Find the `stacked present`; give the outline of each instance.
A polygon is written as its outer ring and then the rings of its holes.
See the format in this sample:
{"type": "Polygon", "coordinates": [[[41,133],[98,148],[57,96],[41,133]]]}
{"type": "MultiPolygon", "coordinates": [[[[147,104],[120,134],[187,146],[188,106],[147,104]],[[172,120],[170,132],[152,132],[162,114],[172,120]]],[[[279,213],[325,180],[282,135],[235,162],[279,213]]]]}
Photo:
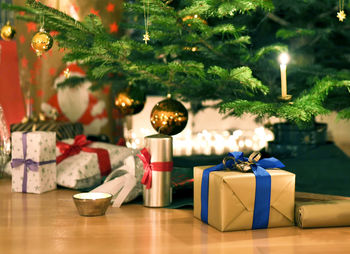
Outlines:
{"type": "MultiPolygon", "coordinates": [[[[56,142],[56,132],[46,132],[37,131],[33,132],[12,132],[12,159],[11,163],[12,169],[12,192],[36,193],[38,194],[55,189],[57,184],[66,187],[76,189],[90,189],[102,183],[103,178],[109,174],[108,180],[115,180],[112,178],[117,178],[119,184],[123,189],[127,184],[122,181],[128,180],[134,184],[129,185],[129,191],[124,190],[123,198],[118,198],[119,206],[123,203],[131,200],[138,196],[142,192],[141,179],[143,174],[142,163],[136,156],[136,150],[104,143],[88,141],[84,135],[77,135],[74,140],[70,139],[56,142]]],[[[117,196],[121,193],[113,193],[117,196]]]]}
{"type": "Polygon", "coordinates": [[[222,163],[216,166],[203,166],[194,168],[194,216],[209,224],[221,231],[227,231],[288,226],[294,225],[294,211],[295,175],[286,171],[278,169],[285,166],[275,158],[260,159],[258,154],[253,154],[248,158],[243,157],[243,153],[239,152],[229,153],[222,163]],[[237,168],[240,171],[230,171],[237,168]]]}

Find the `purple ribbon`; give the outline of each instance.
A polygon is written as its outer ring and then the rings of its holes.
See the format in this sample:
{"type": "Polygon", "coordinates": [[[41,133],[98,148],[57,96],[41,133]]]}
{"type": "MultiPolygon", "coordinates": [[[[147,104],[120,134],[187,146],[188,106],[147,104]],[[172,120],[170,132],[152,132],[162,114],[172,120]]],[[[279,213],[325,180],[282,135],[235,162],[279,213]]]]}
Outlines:
{"type": "Polygon", "coordinates": [[[56,162],[56,160],[52,160],[40,162],[36,162],[30,159],[26,159],[27,151],[27,132],[24,132],[22,136],[23,152],[23,160],[22,158],[18,158],[12,159],[11,165],[12,169],[18,167],[24,164],[24,170],[22,186],[22,192],[26,193],[27,191],[27,178],[28,170],[30,170],[36,172],[38,171],[39,165],[43,165],[56,162]]]}

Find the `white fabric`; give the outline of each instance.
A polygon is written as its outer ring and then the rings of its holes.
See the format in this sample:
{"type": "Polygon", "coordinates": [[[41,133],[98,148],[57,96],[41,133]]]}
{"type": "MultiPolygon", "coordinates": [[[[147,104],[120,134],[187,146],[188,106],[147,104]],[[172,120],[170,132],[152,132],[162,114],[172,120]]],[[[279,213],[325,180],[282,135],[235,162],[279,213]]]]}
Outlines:
{"type": "Polygon", "coordinates": [[[71,122],[77,122],[82,116],[88,108],[89,100],[89,87],[91,86],[91,82],[85,82],[80,85],[72,88],[70,87],[66,87],[57,90],[57,96],[59,105],[62,112],[71,122]]]}
{"type": "Polygon", "coordinates": [[[119,208],[136,185],[135,168],[135,160],[133,156],[128,156],[124,161],[124,165],[118,168],[109,174],[102,185],[90,191],[91,192],[103,192],[112,194],[113,196],[112,203],[113,201],[113,207],[117,207],[119,208]],[[121,170],[126,171],[124,175],[117,177],[113,179],[113,177],[119,174],[121,170]]]}

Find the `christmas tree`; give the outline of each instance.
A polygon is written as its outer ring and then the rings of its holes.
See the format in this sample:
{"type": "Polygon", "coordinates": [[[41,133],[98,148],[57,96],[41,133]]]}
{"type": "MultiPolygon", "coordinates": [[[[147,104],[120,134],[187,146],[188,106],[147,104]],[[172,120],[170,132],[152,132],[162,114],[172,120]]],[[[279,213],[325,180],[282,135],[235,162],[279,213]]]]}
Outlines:
{"type": "Polygon", "coordinates": [[[330,0],[321,1],[287,1],[274,1],[275,8],[273,12],[265,13],[258,10],[253,17],[249,17],[246,23],[252,39],[251,47],[253,51],[261,48],[268,49],[271,44],[280,43],[288,47],[292,59],[288,67],[288,93],[294,97],[288,103],[276,104],[276,99],[281,91],[278,85],[280,77],[278,62],[276,56],[266,57],[251,66],[254,75],[270,88],[269,95],[260,97],[256,101],[238,100],[225,104],[222,108],[233,109],[235,114],[240,115],[245,112],[252,112],[261,116],[277,116],[291,120],[296,119],[296,122],[311,121],[315,116],[337,111],[339,118],[346,119],[350,118],[349,82],[350,78],[348,69],[350,64],[347,58],[349,50],[346,46],[350,39],[346,22],[342,23],[343,19],[337,20],[337,10],[342,6],[337,6],[338,2],[330,0]]]}
{"type": "MultiPolygon", "coordinates": [[[[339,94],[344,97],[349,96],[350,80],[349,72],[345,70],[346,52],[334,49],[341,39],[345,46],[348,34],[342,23],[335,18],[334,1],[326,0],[321,3],[314,1],[254,1],[242,0],[228,1],[206,0],[171,1],[149,0],[126,2],[124,14],[126,22],[120,25],[126,33],[117,39],[106,32],[99,17],[90,15],[80,22],[61,12],[33,0],[27,0],[27,6],[18,6],[2,5],[6,8],[25,13],[17,18],[44,24],[45,30],[58,32],[54,39],[68,52],[64,58],[65,62],[76,61],[88,67],[88,78],[99,80],[93,88],[99,88],[108,82],[113,82],[113,86],[116,91],[128,85],[133,85],[165,94],[169,92],[199,107],[204,100],[217,100],[222,111],[239,117],[244,113],[252,113],[261,118],[275,116],[300,124],[311,122],[315,116],[337,110],[341,118],[350,118],[350,100],[339,100],[339,94]],[[279,100],[281,89],[277,55],[289,48],[293,58],[288,68],[288,92],[293,96],[291,100],[279,100]]],[[[79,78],[72,78],[60,85],[74,85],[80,82],[79,78]]]]}

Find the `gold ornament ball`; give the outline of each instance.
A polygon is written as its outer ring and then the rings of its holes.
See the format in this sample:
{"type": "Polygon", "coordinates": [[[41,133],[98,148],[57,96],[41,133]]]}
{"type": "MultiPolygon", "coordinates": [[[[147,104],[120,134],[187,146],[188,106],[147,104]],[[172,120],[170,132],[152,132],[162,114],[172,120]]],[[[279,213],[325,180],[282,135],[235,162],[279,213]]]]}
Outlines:
{"type": "MultiPolygon", "coordinates": [[[[199,19],[203,24],[207,25],[207,21],[203,19],[197,15],[191,16],[193,15],[187,15],[189,16],[184,16],[186,17],[182,18],[182,22],[183,21],[185,22],[186,20],[199,19]]],[[[191,26],[191,23],[186,24],[189,26],[191,26]]]]}
{"type": "Polygon", "coordinates": [[[53,43],[53,39],[51,35],[44,30],[43,29],[39,29],[41,30],[35,34],[32,39],[31,44],[32,47],[35,51],[38,56],[39,56],[43,55],[41,54],[47,51],[52,47],[53,43]]]}
{"type": "Polygon", "coordinates": [[[151,115],[151,123],[154,129],[161,134],[170,135],[175,135],[181,132],[186,126],[188,119],[188,113],[187,109],[183,105],[183,104],[176,100],[169,98],[166,99],[156,104],[152,110],[151,115]]]}
{"type": "Polygon", "coordinates": [[[10,41],[14,36],[16,32],[14,28],[14,27],[11,26],[9,22],[7,22],[6,25],[4,25],[1,29],[1,38],[6,41],[10,41]]]}
{"type": "Polygon", "coordinates": [[[144,107],[146,99],[144,92],[139,89],[140,88],[134,87],[127,87],[127,88],[121,91],[115,96],[114,103],[117,109],[124,115],[130,115],[139,113],[144,107]]]}

